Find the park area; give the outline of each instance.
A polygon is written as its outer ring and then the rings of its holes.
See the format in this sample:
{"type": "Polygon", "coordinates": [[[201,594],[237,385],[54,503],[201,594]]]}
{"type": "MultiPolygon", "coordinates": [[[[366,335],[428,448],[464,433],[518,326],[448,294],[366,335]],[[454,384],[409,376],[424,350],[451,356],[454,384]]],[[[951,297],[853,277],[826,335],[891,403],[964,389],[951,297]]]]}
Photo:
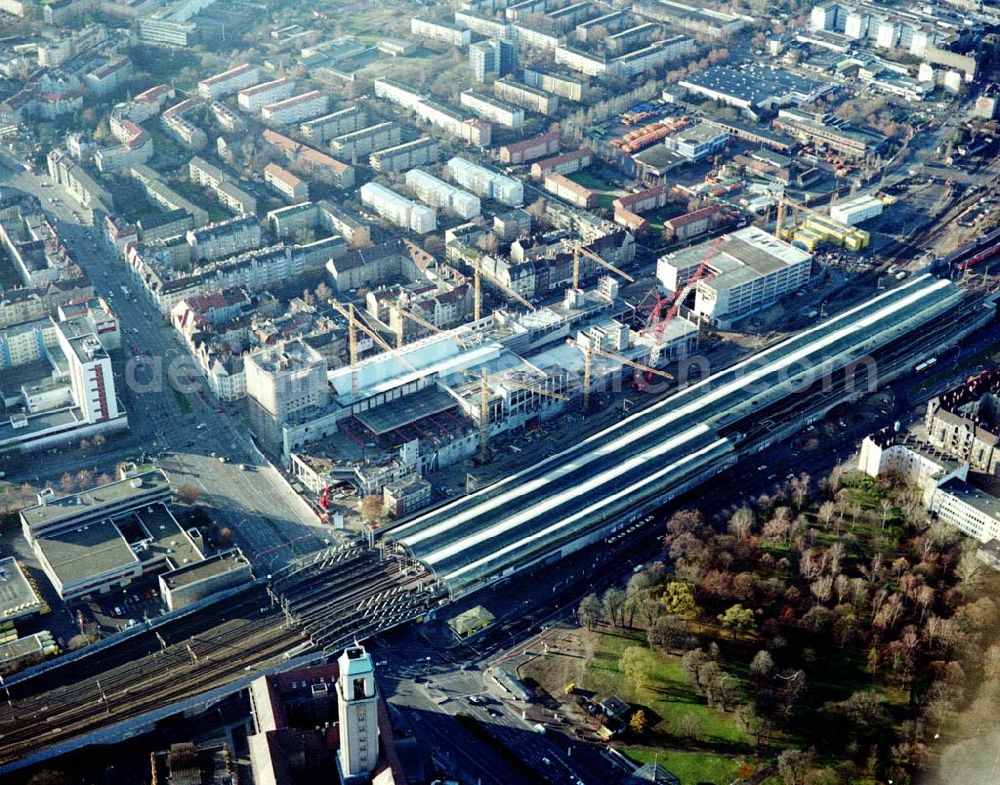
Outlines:
{"type": "MultiPolygon", "coordinates": [[[[549,652],[522,667],[521,675],[536,682],[551,695],[562,700],[567,713],[581,724],[597,724],[576,698],[583,697],[598,701],[614,696],[622,698],[636,710],[641,710],[646,724],[642,734],[630,728],[624,740],[613,744],[624,754],[639,764],[656,760],[684,783],[730,783],[737,778],[750,776],[767,766],[756,761],[751,741],[736,712],[712,707],[692,688],[684,674],[681,657],[649,648],[641,630],[625,631],[603,626],[590,630],[560,631],[549,648],[549,652]],[[568,684],[574,685],[574,695],[565,695],[568,684]]],[[[772,785],[780,782],[775,776],[760,781],[772,785]]]]}
{"type": "Polygon", "coordinates": [[[544,635],[544,646],[520,666],[519,676],[572,724],[575,734],[610,745],[638,764],[655,761],[675,774],[684,785],[751,783],[758,785],[872,785],[889,781],[906,785],[934,763],[945,743],[959,740],[953,718],[975,699],[973,685],[986,684],[990,694],[1000,695],[1000,612],[994,599],[999,577],[975,557],[975,543],[927,515],[913,489],[896,479],[877,480],[839,468],[819,482],[801,474],[742,506],[719,510],[710,517],[696,509],[677,510],[665,525],[664,552],[649,554],[650,563],[621,586],[584,598],[577,611],[578,626],[551,629],[544,635]]]}

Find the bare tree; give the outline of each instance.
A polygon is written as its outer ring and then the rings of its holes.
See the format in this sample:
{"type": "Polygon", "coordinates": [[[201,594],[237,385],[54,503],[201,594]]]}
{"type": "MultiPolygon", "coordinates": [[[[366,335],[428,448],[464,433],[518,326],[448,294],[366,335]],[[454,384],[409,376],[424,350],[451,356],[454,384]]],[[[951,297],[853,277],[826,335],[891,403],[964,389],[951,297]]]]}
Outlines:
{"type": "Polygon", "coordinates": [[[185,483],[178,486],[177,493],[178,500],[185,504],[194,504],[200,499],[200,491],[198,487],[191,483],[185,483]]]}
{"type": "Polygon", "coordinates": [[[601,604],[596,594],[592,593],[585,596],[581,602],[578,609],[578,620],[590,631],[600,618],[601,608],[601,604]]]}

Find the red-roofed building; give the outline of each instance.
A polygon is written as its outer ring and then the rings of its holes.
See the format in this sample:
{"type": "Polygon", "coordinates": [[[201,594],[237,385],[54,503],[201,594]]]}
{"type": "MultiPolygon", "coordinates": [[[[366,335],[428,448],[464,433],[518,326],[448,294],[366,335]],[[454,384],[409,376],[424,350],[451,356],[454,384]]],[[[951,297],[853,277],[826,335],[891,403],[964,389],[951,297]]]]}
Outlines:
{"type": "Polygon", "coordinates": [[[501,146],[499,153],[499,159],[502,163],[517,165],[558,153],[560,145],[560,132],[556,130],[546,134],[521,141],[501,146]]]}
{"type": "Polygon", "coordinates": [[[720,218],[723,211],[721,205],[713,204],[695,211],[670,219],[664,223],[664,236],[674,241],[682,241],[699,235],[708,231],[712,224],[720,218]]]}

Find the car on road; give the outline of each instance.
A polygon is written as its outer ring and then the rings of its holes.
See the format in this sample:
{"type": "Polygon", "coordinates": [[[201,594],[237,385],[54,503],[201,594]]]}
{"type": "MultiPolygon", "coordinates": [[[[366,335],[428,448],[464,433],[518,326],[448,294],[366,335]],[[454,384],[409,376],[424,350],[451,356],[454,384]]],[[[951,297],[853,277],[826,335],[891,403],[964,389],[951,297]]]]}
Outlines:
{"type": "Polygon", "coordinates": [[[489,716],[494,718],[498,718],[502,717],[502,713],[496,709],[491,708],[487,710],[489,716]]]}
{"type": "Polygon", "coordinates": [[[221,408],[216,408],[216,412],[220,414],[224,414],[225,413],[225,409],[220,407],[221,408]]]}

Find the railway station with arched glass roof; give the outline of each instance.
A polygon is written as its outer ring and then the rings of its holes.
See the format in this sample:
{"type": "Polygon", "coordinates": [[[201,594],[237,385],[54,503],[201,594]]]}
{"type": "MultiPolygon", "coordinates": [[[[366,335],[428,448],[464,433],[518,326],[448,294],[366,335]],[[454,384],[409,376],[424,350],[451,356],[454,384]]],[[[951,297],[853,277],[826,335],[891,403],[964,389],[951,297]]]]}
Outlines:
{"type": "Polygon", "coordinates": [[[956,305],[963,295],[951,282],[925,274],[791,337],[674,394],[543,461],[477,491],[429,511],[386,532],[386,538],[404,548],[435,574],[454,598],[557,554],[569,552],[601,536],[628,511],[651,501],[666,501],[735,463],[735,445],[719,433],[720,429],[786,397],[825,375],[847,367],[896,338],[924,326],[956,305]]]}

